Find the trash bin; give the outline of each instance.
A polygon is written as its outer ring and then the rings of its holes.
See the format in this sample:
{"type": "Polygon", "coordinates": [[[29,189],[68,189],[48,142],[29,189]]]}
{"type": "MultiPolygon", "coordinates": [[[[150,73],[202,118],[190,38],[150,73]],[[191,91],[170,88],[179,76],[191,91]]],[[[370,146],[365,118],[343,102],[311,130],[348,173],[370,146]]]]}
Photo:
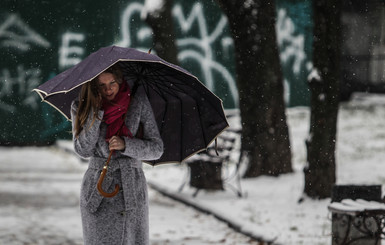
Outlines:
{"type": "Polygon", "coordinates": [[[223,190],[223,185],[221,173],[222,173],[222,162],[214,162],[199,160],[188,163],[188,165],[190,168],[190,186],[198,189],[215,190],[223,190]]]}
{"type": "MultiPolygon", "coordinates": [[[[349,213],[338,213],[332,212],[332,245],[340,245],[344,244],[355,245],[380,245],[381,241],[378,234],[379,228],[378,224],[381,224],[383,216],[379,215],[367,216],[356,216],[349,213]]],[[[350,199],[354,200],[361,199],[369,201],[374,201],[381,202],[381,185],[360,186],[354,185],[334,185],[332,192],[332,202],[340,202],[344,199],[350,199]]]]}

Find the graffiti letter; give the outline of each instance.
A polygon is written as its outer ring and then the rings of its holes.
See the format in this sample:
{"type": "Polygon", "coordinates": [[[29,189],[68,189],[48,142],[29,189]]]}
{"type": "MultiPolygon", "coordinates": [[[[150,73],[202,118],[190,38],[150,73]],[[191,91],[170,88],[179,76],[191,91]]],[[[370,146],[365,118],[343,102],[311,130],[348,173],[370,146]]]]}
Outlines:
{"type": "Polygon", "coordinates": [[[278,43],[282,50],[280,54],[280,57],[283,63],[285,64],[289,62],[293,62],[292,68],[294,73],[298,75],[301,71],[301,67],[304,63],[307,57],[305,51],[304,52],[305,39],[303,34],[295,34],[295,25],[291,19],[290,19],[285,10],[279,10],[278,15],[276,27],[277,33],[278,43]]]}
{"type": "Polygon", "coordinates": [[[39,85],[41,80],[41,70],[38,68],[30,68],[26,69],[22,63],[16,67],[16,75],[12,76],[10,71],[7,69],[3,69],[0,73],[0,81],[5,81],[2,83],[0,83],[0,109],[8,112],[13,113],[16,111],[16,105],[8,102],[5,102],[4,99],[10,96],[17,100],[17,105],[21,105],[30,107],[34,110],[38,110],[38,98],[35,93],[31,93],[31,90],[39,85]]]}
{"type": "Polygon", "coordinates": [[[70,66],[75,65],[81,61],[80,55],[81,57],[84,53],[84,49],[82,47],[74,46],[70,46],[72,40],[73,41],[80,42],[84,41],[85,38],[83,34],[67,32],[63,34],[62,39],[62,44],[59,50],[59,67],[60,69],[64,69],[70,66]]]}
{"type": "Polygon", "coordinates": [[[25,52],[30,48],[30,44],[34,44],[46,48],[50,47],[50,43],[37,33],[28,26],[18,15],[14,14],[10,14],[4,22],[0,24],[0,47],[4,47],[7,48],[12,47],[20,50],[25,52]]]}

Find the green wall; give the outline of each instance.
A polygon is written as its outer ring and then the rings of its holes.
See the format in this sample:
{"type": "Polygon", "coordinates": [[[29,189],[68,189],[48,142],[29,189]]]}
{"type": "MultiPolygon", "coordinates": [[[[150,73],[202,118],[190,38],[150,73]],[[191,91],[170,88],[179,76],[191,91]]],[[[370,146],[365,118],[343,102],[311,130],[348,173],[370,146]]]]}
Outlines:
{"type": "MultiPolygon", "coordinates": [[[[57,138],[70,138],[70,123],[58,112],[45,103],[41,103],[38,95],[31,90],[58,73],[72,66],[100,47],[114,45],[132,47],[147,51],[152,45],[151,29],[140,17],[144,1],[110,1],[107,6],[105,1],[56,1],[18,1],[2,0],[0,12],[0,53],[3,58],[0,61],[0,144],[41,144],[52,143],[57,138]]],[[[194,74],[223,100],[225,108],[237,108],[238,96],[235,81],[234,50],[226,19],[215,2],[210,0],[192,1],[175,0],[173,10],[177,39],[179,64],[194,74]]],[[[311,25],[310,0],[299,1],[277,0],[277,30],[286,88],[286,99],[288,106],[307,105],[309,100],[306,82],[306,77],[311,67],[310,57],[311,39],[311,25]]]]}

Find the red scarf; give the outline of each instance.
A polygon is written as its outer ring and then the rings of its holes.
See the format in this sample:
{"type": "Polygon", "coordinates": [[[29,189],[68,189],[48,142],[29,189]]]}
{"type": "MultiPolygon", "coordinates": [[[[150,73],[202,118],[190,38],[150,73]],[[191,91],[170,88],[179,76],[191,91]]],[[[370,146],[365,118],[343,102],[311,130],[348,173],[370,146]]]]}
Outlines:
{"type": "Polygon", "coordinates": [[[131,133],[125,124],[125,116],[127,112],[129,106],[130,100],[130,91],[129,87],[124,80],[120,86],[120,87],[118,92],[114,99],[110,101],[103,99],[102,107],[104,111],[103,121],[107,124],[106,141],[109,141],[110,138],[115,135],[120,136],[128,136],[132,137],[131,133]]]}

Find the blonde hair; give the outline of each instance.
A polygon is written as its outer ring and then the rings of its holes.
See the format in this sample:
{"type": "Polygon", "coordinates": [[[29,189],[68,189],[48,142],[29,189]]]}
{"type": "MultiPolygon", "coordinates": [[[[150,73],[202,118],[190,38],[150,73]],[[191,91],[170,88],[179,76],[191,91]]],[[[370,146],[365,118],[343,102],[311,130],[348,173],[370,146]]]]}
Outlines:
{"type": "MultiPolygon", "coordinates": [[[[96,119],[101,120],[98,116],[98,110],[100,109],[102,100],[101,99],[101,95],[99,91],[99,76],[96,77],[89,82],[84,84],[81,89],[79,96],[79,105],[77,110],[76,117],[74,125],[75,137],[78,137],[83,129],[86,122],[90,114],[93,113],[92,120],[90,127],[92,126],[96,119]]],[[[109,73],[113,74],[118,84],[122,84],[123,80],[122,72],[118,64],[114,64],[102,73],[109,73]]]]}

